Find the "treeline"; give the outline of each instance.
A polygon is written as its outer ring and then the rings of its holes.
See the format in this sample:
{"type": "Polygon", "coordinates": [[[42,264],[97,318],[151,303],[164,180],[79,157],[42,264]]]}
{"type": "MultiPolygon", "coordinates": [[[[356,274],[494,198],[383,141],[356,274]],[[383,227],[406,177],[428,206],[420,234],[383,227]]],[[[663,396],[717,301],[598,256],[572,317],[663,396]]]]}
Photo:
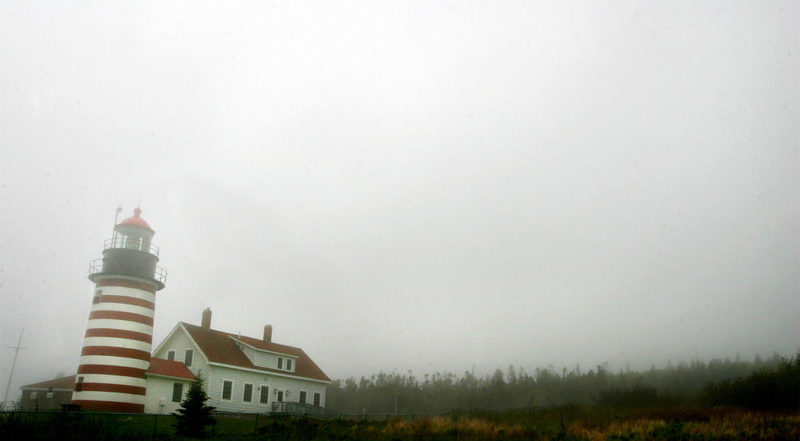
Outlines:
{"type": "Polygon", "coordinates": [[[708,384],[703,390],[700,396],[703,403],[709,406],[734,406],[755,409],[788,410],[800,410],[800,352],[793,359],[781,360],[775,369],[761,369],[743,378],[728,379],[708,384]]]}
{"type": "Polygon", "coordinates": [[[417,377],[410,373],[378,373],[368,378],[336,380],[328,387],[326,405],[328,409],[345,414],[408,414],[445,413],[457,409],[494,409],[517,408],[566,404],[601,404],[614,406],[634,403],[655,406],[734,404],[729,397],[736,394],[730,391],[742,386],[734,380],[756,373],[779,372],[788,365],[800,367],[800,355],[794,360],[787,360],[776,354],[766,360],[758,356],[752,361],[736,359],[715,359],[708,362],[696,361],[636,372],[628,371],[608,372],[607,363],[596,366],[586,371],[577,366],[573,369],[538,368],[531,372],[512,366],[504,370],[497,369],[492,375],[478,376],[468,371],[459,376],[450,372],[427,374],[417,377]]]}

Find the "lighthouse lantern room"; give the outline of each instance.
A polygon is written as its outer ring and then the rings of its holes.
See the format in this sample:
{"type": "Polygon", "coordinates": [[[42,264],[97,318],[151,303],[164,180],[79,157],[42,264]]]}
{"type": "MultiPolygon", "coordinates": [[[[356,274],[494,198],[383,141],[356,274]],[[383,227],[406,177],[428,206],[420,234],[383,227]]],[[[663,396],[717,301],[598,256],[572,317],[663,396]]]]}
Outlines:
{"type": "Polygon", "coordinates": [[[155,232],[141,216],[141,208],[136,208],[133,216],[115,225],[112,237],[104,242],[103,258],[91,262],[89,279],[96,284],[83,344],[79,366],[71,402],[88,410],[127,412],[144,412],[146,385],[145,373],[149,367],[155,306],[155,292],[164,288],[166,279],[166,272],[158,266],[159,250],[151,241],[155,232]]]}

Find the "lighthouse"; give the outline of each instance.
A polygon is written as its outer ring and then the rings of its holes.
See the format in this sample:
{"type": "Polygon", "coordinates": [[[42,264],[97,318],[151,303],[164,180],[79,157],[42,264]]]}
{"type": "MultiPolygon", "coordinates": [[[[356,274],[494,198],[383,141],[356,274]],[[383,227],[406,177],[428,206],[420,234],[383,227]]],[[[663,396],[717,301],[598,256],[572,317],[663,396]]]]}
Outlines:
{"type": "Polygon", "coordinates": [[[95,286],[71,402],[87,410],[143,413],[145,405],[146,385],[145,373],[150,365],[156,292],[164,288],[166,279],[166,272],[158,266],[159,250],[151,241],[155,232],[141,216],[141,208],[136,208],[132,216],[115,225],[112,236],[104,242],[103,257],[91,262],[89,278],[95,286]]]}

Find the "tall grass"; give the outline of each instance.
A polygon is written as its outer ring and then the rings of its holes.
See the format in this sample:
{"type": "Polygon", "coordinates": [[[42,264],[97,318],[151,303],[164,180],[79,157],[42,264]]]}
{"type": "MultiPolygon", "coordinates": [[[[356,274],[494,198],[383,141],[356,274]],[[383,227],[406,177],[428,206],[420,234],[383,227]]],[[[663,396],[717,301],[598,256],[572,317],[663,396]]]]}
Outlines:
{"type": "MultiPolygon", "coordinates": [[[[697,409],[641,409],[621,411],[615,409],[571,406],[528,412],[515,411],[477,414],[458,413],[448,416],[429,417],[413,420],[398,418],[387,421],[349,420],[345,419],[322,420],[286,417],[262,417],[257,421],[253,419],[228,419],[219,421],[208,440],[355,441],[512,441],[532,440],[549,441],[617,441],[724,440],[731,441],[758,440],[777,441],[800,440],[800,412],[785,412],[747,411],[733,408],[697,409]]],[[[47,440],[51,439],[82,440],[134,440],[154,438],[153,424],[154,416],[70,414],[51,413],[38,415],[26,414],[0,414],[0,434],[4,439],[47,440]]],[[[159,417],[156,439],[164,441],[185,439],[176,435],[171,425],[172,416],[159,417]]]]}

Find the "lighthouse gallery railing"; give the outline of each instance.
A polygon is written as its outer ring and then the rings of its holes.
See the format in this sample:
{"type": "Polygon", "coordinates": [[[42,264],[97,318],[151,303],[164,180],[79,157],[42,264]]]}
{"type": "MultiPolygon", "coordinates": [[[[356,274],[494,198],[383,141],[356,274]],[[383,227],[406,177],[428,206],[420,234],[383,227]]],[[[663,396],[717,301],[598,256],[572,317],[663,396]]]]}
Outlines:
{"type": "MultiPolygon", "coordinates": [[[[103,272],[104,267],[103,258],[93,260],[90,264],[89,271],[89,275],[98,274],[103,272]]],[[[153,278],[163,284],[166,284],[167,275],[167,271],[163,268],[159,266],[156,266],[153,278]]]]}

